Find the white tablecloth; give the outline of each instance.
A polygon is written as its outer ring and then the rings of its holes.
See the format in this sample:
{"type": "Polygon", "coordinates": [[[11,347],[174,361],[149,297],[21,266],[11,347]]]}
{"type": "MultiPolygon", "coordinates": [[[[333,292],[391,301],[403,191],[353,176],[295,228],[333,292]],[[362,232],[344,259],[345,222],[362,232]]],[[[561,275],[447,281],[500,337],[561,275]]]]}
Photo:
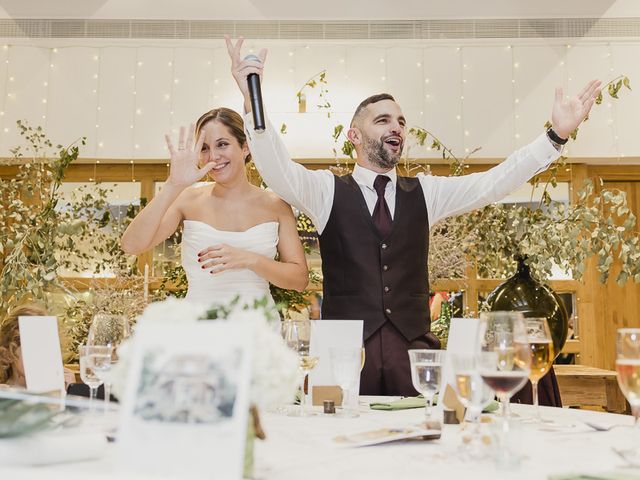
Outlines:
{"type": "MultiPolygon", "coordinates": [[[[585,419],[602,426],[615,425],[632,425],[633,419],[627,416],[568,409],[543,408],[543,416],[571,426],[556,432],[540,431],[528,424],[515,429],[512,440],[526,456],[517,470],[509,471],[497,470],[492,459],[462,461],[457,450],[460,444],[460,426],[446,425],[441,439],[436,441],[394,443],[369,447],[349,448],[336,446],[332,440],[335,436],[386,427],[395,427],[419,423],[423,418],[423,409],[396,411],[373,411],[363,402],[360,418],[350,419],[321,415],[305,418],[289,417],[274,413],[263,413],[261,417],[267,436],[266,441],[256,441],[256,463],[255,478],[262,480],[306,480],[445,479],[546,479],[549,475],[574,472],[594,474],[617,471],[640,476],[640,470],[631,469],[613,452],[612,447],[622,447],[629,439],[633,429],[627,427],[615,428],[606,432],[598,432],[582,423],[585,419]]],[[[125,478],[113,473],[113,446],[110,446],[101,460],[28,468],[7,468],[0,465],[0,479],[50,479],[125,478]]],[[[524,416],[532,414],[532,406],[512,405],[514,413],[524,416]]],[[[211,479],[219,480],[213,471],[211,479]]]]}

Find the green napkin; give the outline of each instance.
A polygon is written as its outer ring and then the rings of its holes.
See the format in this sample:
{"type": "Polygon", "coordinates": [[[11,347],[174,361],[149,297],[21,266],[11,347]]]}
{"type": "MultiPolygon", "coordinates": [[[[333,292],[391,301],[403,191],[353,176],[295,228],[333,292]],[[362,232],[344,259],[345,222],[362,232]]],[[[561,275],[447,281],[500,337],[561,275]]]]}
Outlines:
{"type": "MultiPolygon", "coordinates": [[[[418,396],[416,397],[405,397],[399,400],[391,402],[374,402],[370,403],[370,408],[376,410],[384,410],[389,411],[419,408],[425,408],[425,401],[423,396],[418,396]]],[[[499,406],[498,402],[492,401],[483,411],[486,413],[490,413],[498,410],[499,406]]],[[[437,404],[437,395],[435,395],[433,404],[437,404]]]]}
{"type": "MultiPolygon", "coordinates": [[[[394,401],[390,402],[374,402],[370,403],[370,408],[376,410],[399,410],[419,408],[425,408],[425,399],[421,396],[416,397],[405,397],[399,400],[394,401]]],[[[434,397],[434,405],[436,404],[436,400],[434,397]]]]}

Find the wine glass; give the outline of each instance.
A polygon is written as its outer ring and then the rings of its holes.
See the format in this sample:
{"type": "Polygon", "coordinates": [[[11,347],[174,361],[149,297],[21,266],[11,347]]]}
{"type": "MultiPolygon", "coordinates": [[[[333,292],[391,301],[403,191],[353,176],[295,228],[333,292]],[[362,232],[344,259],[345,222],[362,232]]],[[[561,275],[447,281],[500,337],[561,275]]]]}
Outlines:
{"type": "MultiPolygon", "coordinates": [[[[618,330],[616,346],[617,353],[616,366],[618,384],[622,392],[629,403],[634,419],[633,437],[629,444],[632,445],[638,445],[638,439],[640,436],[640,328],[624,328],[618,330]]],[[[640,448],[636,447],[617,449],[617,453],[634,466],[640,466],[640,448]]]]}
{"type": "Polygon", "coordinates": [[[541,417],[538,398],[538,381],[548,373],[553,363],[555,357],[554,352],[554,346],[547,320],[544,316],[536,318],[525,318],[525,324],[530,351],[531,361],[529,379],[532,383],[533,403],[535,410],[534,417],[530,420],[534,423],[542,423],[543,421],[541,417]]]}
{"type": "Polygon", "coordinates": [[[89,398],[90,410],[94,411],[94,405],[98,387],[103,384],[104,378],[102,374],[107,364],[110,366],[111,360],[111,347],[104,347],[86,346],[84,345],[79,347],[80,375],[83,382],[89,386],[90,395],[89,398]]]}
{"type": "Polygon", "coordinates": [[[306,397],[304,389],[305,379],[309,372],[317,365],[319,358],[314,356],[309,356],[309,351],[311,328],[311,322],[308,320],[288,320],[283,322],[282,329],[282,333],[284,340],[288,347],[297,352],[299,360],[299,371],[301,374],[301,388],[299,416],[306,416],[306,397]]]}
{"type": "Polygon", "coordinates": [[[478,357],[478,365],[480,374],[484,382],[495,391],[502,405],[502,413],[495,423],[496,440],[495,459],[499,468],[512,468],[520,461],[521,456],[516,454],[517,442],[510,441],[509,406],[509,401],[512,395],[521,389],[526,382],[530,372],[531,357],[524,318],[520,312],[488,312],[481,314],[478,335],[478,343],[480,350],[478,357]]]}
{"type": "Polygon", "coordinates": [[[478,360],[475,356],[471,355],[451,354],[451,362],[455,380],[454,385],[457,396],[466,409],[465,416],[465,421],[473,424],[469,443],[463,447],[465,452],[472,458],[479,458],[483,456],[483,445],[480,439],[480,416],[482,412],[493,400],[494,396],[494,392],[483,380],[480,374],[478,360]]]}
{"type": "Polygon", "coordinates": [[[351,348],[344,348],[334,347],[330,349],[330,356],[334,378],[341,388],[343,395],[343,408],[339,416],[354,418],[359,417],[358,408],[357,396],[355,394],[360,378],[360,370],[363,363],[363,349],[359,347],[351,348]]]}
{"type": "MultiPolygon", "coordinates": [[[[123,340],[131,334],[129,320],[123,315],[103,313],[98,313],[93,318],[87,339],[87,346],[103,346],[111,348],[111,363],[117,362],[117,348],[123,340]]],[[[105,410],[108,405],[110,398],[111,385],[110,368],[103,371],[105,410]]]]}
{"type": "Polygon", "coordinates": [[[478,343],[480,347],[480,352],[478,358],[480,375],[485,383],[495,391],[502,405],[501,412],[503,420],[509,417],[509,400],[513,394],[520,390],[525,383],[530,373],[531,358],[524,319],[520,312],[486,312],[481,314],[478,335],[478,343]]]}
{"type": "Polygon", "coordinates": [[[408,352],[410,359],[412,381],[414,388],[424,396],[425,400],[425,422],[428,429],[432,425],[439,427],[441,422],[437,421],[433,418],[432,409],[433,399],[435,395],[440,389],[442,365],[445,357],[445,351],[439,350],[409,350],[408,352]]]}

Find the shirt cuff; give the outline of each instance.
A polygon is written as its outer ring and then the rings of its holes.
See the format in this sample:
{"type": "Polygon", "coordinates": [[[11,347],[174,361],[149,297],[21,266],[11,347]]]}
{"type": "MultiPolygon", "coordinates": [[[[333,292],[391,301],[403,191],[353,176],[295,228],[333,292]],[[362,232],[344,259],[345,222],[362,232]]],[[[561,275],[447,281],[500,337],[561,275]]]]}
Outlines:
{"type": "Polygon", "coordinates": [[[540,167],[539,171],[543,170],[560,157],[560,152],[552,145],[545,132],[535,139],[529,146],[529,151],[540,167]]]}
{"type": "Polygon", "coordinates": [[[268,118],[265,118],[265,127],[266,127],[264,131],[257,132],[254,128],[253,113],[249,112],[250,113],[244,113],[243,117],[244,123],[245,132],[249,140],[252,140],[254,137],[254,135],[261,135],[265,133],[268,129],[272,128],[271,124],[268,118]]]}

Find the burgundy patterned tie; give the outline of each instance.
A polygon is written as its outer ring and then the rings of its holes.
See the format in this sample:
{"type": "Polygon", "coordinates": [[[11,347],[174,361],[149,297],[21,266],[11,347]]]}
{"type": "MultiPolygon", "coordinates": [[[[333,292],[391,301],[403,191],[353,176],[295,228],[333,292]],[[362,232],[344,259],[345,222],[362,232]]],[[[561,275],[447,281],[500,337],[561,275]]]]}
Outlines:
{"type": "Polygon", "coordinates": [[[392,219],[390,211],[384,197],[386,184],[390,181],[389,177],[382,175],[378,175],[374,182],[374,188],[377,192],[378,198],[373,211],[372,218],[374,224],[383,238],[387,236],[390,233],[392,225],[392,219]]]}

